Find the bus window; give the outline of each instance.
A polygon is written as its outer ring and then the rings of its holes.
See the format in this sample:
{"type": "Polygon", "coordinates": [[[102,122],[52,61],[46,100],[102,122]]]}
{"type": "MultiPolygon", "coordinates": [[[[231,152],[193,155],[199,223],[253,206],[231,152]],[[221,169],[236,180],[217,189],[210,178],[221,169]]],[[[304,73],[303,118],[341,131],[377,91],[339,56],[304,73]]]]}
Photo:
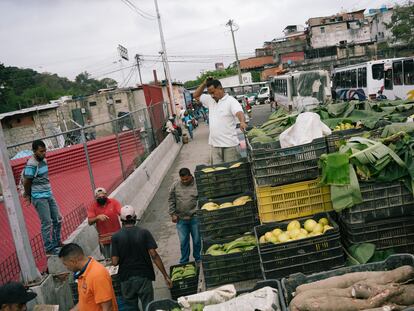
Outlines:
{"type": "Polygon", "coordinates": [[[384,68],[384,64],[373,64],[372,67],[372,78],[375,80],[382,80],[383,78],[384,68]]]}
{"type": "Polygon", "coordinates": [[[354,69],[350,71],[350,83],[352,88],[356,88],[357,86],[357,82],[356,69],[354,69]]]}
{"type": "Polygon", "coordinates": [[[351,71],[349,70],[348,69],[345,73],[345,88],[350,88],[351,86],[351,71]]]}
{"type": "Polygon", "coordinates": [[[394,77],[393,81],[394,85],[402,85],[403,79],[402,62],[400,61],[398,61],[393,63],[393,77],[394,77]]]}
{"type": "Polygon", "coordinates": [[[403,64],[404,64],[404,84],[407,85],[413,85],[414,83],[414,60],[412,59],[408,60],[405,60],[403,64]]]}
{"type": "Polygon", "coordinates": [[[385,89],[390,90],[394,89],[393,88],[392,74],[392,70],[390,69],[385,72],[384,85],[385,89]]]}
{"type": "Polygon", "coordinates": [[[361,67],[363,68],[358,68],[358,86],[359,88],[368,86],[367,85],[367,71],[366,67],[361,67]]]}

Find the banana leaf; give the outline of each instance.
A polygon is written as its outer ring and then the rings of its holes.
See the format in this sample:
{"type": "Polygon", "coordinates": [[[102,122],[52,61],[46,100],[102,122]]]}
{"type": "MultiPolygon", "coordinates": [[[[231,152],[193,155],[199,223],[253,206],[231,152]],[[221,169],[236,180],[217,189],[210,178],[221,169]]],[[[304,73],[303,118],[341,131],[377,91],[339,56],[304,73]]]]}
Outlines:
{"type": "Polygon", "coordinates": [[[333,208],[337,213],[347,208],[349,208],[357,204],[362,203],[362,197],[357,176],[353,167],[350,163],[349,166],[349,177],[350,181],[349,185],[331,185],[331,199],[333,208]]]}
{"type": "Polygon", "coordinates": [[[342,153],[332,153],[330,154],[324,154],[320,157],[319,164],[322,169],[322,177],[320,183],[326,185],[350,185],[349,158],[348,154],[342,153]]]}

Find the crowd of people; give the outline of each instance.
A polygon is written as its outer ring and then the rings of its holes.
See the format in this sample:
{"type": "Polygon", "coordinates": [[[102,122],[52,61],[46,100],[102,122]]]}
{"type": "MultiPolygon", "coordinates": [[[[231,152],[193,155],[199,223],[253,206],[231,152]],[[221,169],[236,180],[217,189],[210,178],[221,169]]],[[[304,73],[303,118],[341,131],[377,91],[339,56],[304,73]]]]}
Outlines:
{"type": "MultiPolygon", "coordinates": [[[[123,299],[134,310],[139,310],[140,303],[144,309],[155,298],[152,283],[155,279],[154,264],[159,269],[165,280],[166,285],[171,288],[172,282],[157,251],[157,244],[151,232],[137,225],[137,218],[134,207],[128,205],[122,206],[120,202],[113,198],[109,198],[106,190],[102,186],[95,189],[95,200],[88,209],[87,217],[89,225],[96,226],[100,251],[106,262],[119,267],[118,271],[123,299]]],[[[32,143],[33,156],[29,158],[22,173],[23,195],[26,200],[31,203],[37,212],[41,223],[41,231],[46,255],[57,255],[68,270],[74,272],[74,278],[77,282],[79,302],[72,310],[89,311],[118,310],[117,303],[110,274],[103,264],[85,253],[79,244],[71,243],[63,245],[61,241],[61,226],[63,218],[53,195],[48,175],[48,167],[46,157],[46,147],[43,141],[37,140],[32,143]]],[[[218,164],[224,162],[237,161],[240,157],[236,127],[237,120],[241,130],[247,129],[242,108],[237,100],[225,93],[219,81],[212,79],[208,79],[194,92],[195,106],[182,112],[180,118],[191,138],[198,119],[203,118],[209,125],[209,143],[211,147],[211,164],[218,164]],[[202,94],[206,87],[209,94],[202,94]]],[[[198,222],[196,214],[198,195],[194,177],[188,168],[184,167],[179,170],[179,177],[170,187],[168,199],[168,213],[176,227],[181,250],[180,265],[190,261],[190,236],[192,241],[192,255],[198,265],[201,259],[201,243],[198,222]]],[[[20,283],[12,282],[0,287],[0,311],[26,310],[26,303],[37,296],[28,290],[20,283]]],[[[166,131],[171,132],[179,143],[182,129],[177,123],[177,116],[173,115],[166,124],[166,131]]]]}

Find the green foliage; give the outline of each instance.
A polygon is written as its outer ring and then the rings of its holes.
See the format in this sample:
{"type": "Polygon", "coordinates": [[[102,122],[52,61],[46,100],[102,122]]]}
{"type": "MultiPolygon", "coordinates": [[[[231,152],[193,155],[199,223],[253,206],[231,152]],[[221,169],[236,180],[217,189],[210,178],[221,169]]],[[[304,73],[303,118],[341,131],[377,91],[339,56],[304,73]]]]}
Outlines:
{"type": "Polygon", "coordinates": [[[7,67],[0,63],[0,113],[16,110],[42,104],[47,104],[50,100],[57,99],[62,96],[67,95],[79,96],[93,93],[100,89],[104,88],[113,87],[117,85],[115,80],[108,78],[98,80],[91,78],[87,72],[80,73],[75,79],[75,81],[70,81],[69,79],[61,77],[55,74],[45,73],[39,73],[31,69],[22,69],[15,67],[7,67]]]}
{"type": "Polygon", "coordinates": [[[237,69],[235,68],[230,68],[230,67],[223,70],[209,71],[204,72],[202,75],[198,76],[196,80],[192,80],[184,82],[184,87],[186,88],[190,88],[195,87],[201,84],[206,78],[210,76],[216,78],[222,78],[234,75],[238,74],[237,73],[237,69]]]}
{"type": "Polygon", "coordinates": [[[252,78],[252,82],[261,82],[261,75],[260,71],[253,71],[251,72],[252,78]]]}
{"type": "Polygon", "coordinates": [[[399,42],[407,44],[414,47],[414,1],[409,1],[405,5],[399,6],[395,6],[393,10],[393,14],[391,18],[391,22],[385,25],[389,29],[390,29],[395,39],[395,42],[399,42]]]}

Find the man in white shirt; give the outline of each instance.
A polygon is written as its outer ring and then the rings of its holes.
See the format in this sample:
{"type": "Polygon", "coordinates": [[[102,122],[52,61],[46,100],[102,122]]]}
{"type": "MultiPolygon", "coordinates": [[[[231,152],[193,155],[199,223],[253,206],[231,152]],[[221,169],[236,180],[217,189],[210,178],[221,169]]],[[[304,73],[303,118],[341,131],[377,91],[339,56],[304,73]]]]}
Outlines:
{"type": "Polygon", "coordinates": [[[213,165],[225,162],[237,161],[240,157],[240,153],[238,149],[239,142],[236,130],[237,118],[240,123],[240,128],[243,132],[247,127],[243,110],[239,102],[233,97],[225,93],[219,80],[208,78],[196,90],[193,95],[201,104],[209,109],[209,129],[210,127],[209,144],[212,146],[211,151],[211,162],[213,165]],[[208,95],[202,93],[207,86],[208,95]]]}

